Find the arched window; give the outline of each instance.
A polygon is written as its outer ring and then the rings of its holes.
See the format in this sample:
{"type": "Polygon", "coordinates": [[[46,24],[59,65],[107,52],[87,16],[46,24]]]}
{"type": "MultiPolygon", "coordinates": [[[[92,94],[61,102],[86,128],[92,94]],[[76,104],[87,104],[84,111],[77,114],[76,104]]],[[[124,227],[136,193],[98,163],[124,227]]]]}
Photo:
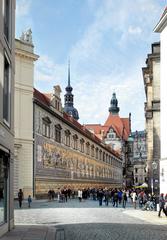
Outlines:
{"type": "Polygon", "coordinates": [[[83,138],[81,139],[80,140],[80,150],[83,154],[84,152],[84,142],[85,142],[83,138]]]}
{"type": "Polygon", "coordinates": [[[73,146],[76,151],[78,148],[78,137],[76,133],[74,136],[73,134],[73,141],[74,145],[73,146]]]}
{"type": "Polygon", "coordinates": [[[86,154],[89,155],[90,153],[90,143],[88,141],[86,144],[86,154]]]}
{"type": "Polygon", "coordinates": [[[91,156],[94,157],[94,149],[95,149],[93,144],[92,146],[91,144],[91,156]]]}

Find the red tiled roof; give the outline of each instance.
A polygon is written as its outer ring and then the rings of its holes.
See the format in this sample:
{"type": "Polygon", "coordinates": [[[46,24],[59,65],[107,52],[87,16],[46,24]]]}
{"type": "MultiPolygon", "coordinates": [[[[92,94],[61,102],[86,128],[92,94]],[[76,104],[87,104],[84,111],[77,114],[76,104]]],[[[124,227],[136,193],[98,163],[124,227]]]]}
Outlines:
{"type": "Polygon", "coordinates": [[[129,118],[120,118],[119,115],[112,115],[112,113],[110,113],[104,125],[104,126],[108,126],[113,127],[113,128],[118,136],[121,138],[124,138],[122,139],[127,140],[130,133],[129,124],[129,118]]]}
{"type": "Polygon", "coordinates": [[[43,93],[43,96],[44,94],[47,98],[51,99],[52,95],[52,93],[43,93]]]}
{"type": "Polygon", "coordinates": [[[95,135],[101,139],[102,139],[103,136],[106,136],[111,126],[116,133],[118,137],[122,139],[127,140],[130,134],[129,122],[129,118],[120,118],[119,115],[112,115],[112,113],[110,113],[104,125],[103,126],[99,124],[86,124],[85,127],[90,130],[92,129],[93,130],[95,135]]]}
{"type": "Polygon", "coordinates": [[[34,87],[34,95],[33,93],[34,97],[35,98],[39,100],[39,101],[48,106],[50,106],[50,100],[47,96],[36,89],[34,87]]]}

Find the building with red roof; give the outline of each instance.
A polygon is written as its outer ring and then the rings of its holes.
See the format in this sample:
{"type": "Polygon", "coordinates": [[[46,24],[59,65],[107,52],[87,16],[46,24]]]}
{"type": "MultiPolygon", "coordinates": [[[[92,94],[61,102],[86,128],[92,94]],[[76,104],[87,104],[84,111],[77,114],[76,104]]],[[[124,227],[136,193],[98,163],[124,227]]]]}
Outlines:
{"type": "Polygon", "coordinates": [[[53,189],[57,191],[64,188],[76,189],[83,188],[102,188],[106,187],[110,188],[117,187],[122,187],[122,160],[119,152],[113,149],[95,134],[88,130],[85,126],[81,125],[78,121],[79,116],[77,111],[73,106],[73,101],[72,88],[68,77],[68,85],[66,89],[65,100],[65,110],[62,108],[60,94],[61,90],[59,86],[55,86],[53,93],[42,93],[36,89],[34,89],[34,152],[34,192],[36,197],[39,198],[47,195],[49,189],[53,189]]]}
{"type": "MultiPolygon", "coordinates": [[[[128,146],[128,139],[131,133],[131,115],[130,113],[128,118],[122,118],[119,116],[119,112],[118,101],[116,97],[116,93],[114,92],[112,96],[112,98],[110,102],[109,113],[108,117],[105,122],[104,125],[98,124],[86,124],[85,127],[90,131],[93,133],[106,144],[111,147],[114,151],[119,152],[117,153],[121,155],[123,162],[123,166],[124,184],[127,185],[127,175],[128,169],[127,171],[128,154],[127,150],[128,146]]],[[[129,182],[133,182],[130,179],[129,182]]]]}
{"type": "Polygon", "coordinates": [[[109,113],[108,117],[105,122],[104,125],[96,124],[86,124],[85,127],[90,131],[94,133],[99,139],[103,140],[106,144],[110,145],[113,149],[121,154],[122,150],[122,144],[127,141],[129,136],[131,132],[131,117],[130,113],[128,118],[122,118],[119,116],[119,112],[118,101],[116,97],[116,93],[113,93],[113,95],[110,104],[111,104],[109,108],[109,113]]]}

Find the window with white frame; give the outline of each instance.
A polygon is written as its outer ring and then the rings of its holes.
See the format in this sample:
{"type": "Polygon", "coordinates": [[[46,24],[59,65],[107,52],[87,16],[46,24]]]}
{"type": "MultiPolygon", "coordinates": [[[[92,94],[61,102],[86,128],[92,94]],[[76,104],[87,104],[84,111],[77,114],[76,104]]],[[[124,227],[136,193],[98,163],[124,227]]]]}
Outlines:
{"type": "Polygon", "coordinates": [[[42,130],[43,136],[44,136],[49,138],[50,136],[50,126],[51,122],[49,118],[47,117],[45,118],[43,118],[43,120],[42,124],[43,124],[42,129],[43,131],[42,130]]]}

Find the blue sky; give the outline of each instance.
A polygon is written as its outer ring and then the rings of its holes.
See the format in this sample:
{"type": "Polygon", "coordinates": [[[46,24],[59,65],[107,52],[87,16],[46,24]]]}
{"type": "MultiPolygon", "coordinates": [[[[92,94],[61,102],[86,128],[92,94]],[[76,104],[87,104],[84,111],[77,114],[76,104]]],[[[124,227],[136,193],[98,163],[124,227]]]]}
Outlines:
{"type": "Polygon", "coordinates": [[[145,62],[147,55],[151,50],[151,43],[159,40],[159,34],[153,33],[153,29],[158,21],[167,3],[167,0],[80,0],[16,0],[17,4],[16,11],[16,37],[19,38],[22,32],[31,27],[33,34],[33,42],[35,47],[35,51],[40,57],[35,66],[35,87],[43,92],[51,92],[54,85],[60,84],[62,91],[62,102],[64,102],[64,89],[67,84],[67,69],[69,56],[71,60],[71,85],[73,86],[74,104],[79,112],[79,123],[99,123],[103,124],[108,116],[108,110],[113,91],[115,91],[118,99],[121,117],[128,117],[130,111],[132,115],[132,131],[145,129],[144,109],[145,95],[141,68],[145,66],[145,62]]]}

